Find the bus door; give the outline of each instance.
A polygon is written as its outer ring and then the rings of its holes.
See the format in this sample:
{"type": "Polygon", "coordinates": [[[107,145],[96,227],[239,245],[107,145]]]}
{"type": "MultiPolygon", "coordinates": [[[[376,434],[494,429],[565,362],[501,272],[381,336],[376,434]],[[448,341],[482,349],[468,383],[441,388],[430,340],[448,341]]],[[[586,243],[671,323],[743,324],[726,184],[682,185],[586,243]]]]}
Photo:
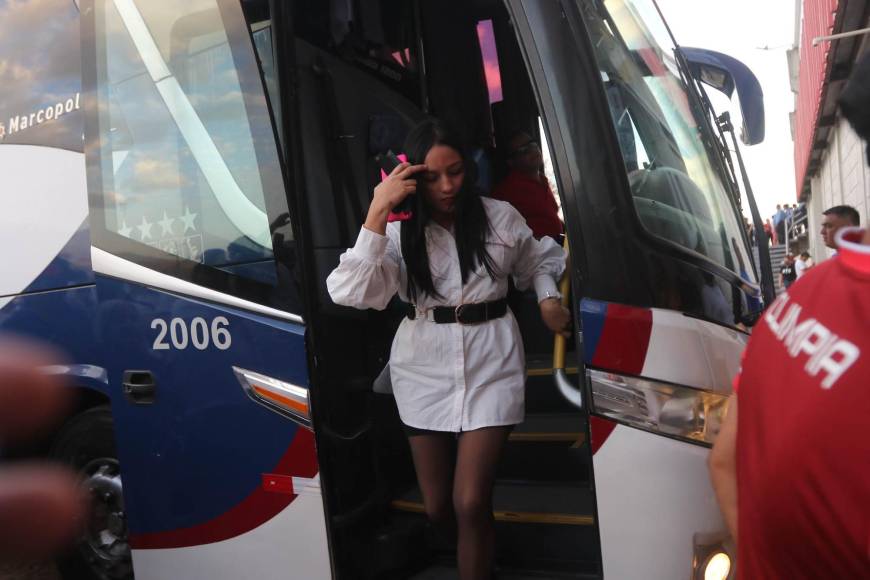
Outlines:
{"type": "Polygon", "coordinates": [[[571,272],[583,384],[575,386],[589,414],[596,518],[605,578],[703,578],[710,567],[733,561],[733,545],[728,538],[707,475],[706,457],[717,432],[747,336],[745,329],[759,315],[759,291],[735,199],[739,198],[727,177],[714,137],[652,0],[563,0],[559,2],[508,1],[508,6],[532,77],[554,159],[571,249],[571,272]]]}
{"type": "Polygon", "coordinates": [[[208,0],[179,3],[160,0],[93,0],[82,2],[87,168],[93,241],[92,258],[99,298],[97,319],[111,395],[118,458],[104,457],[86,469],[99,492],[93,500],[104,517],[94,523],[87,539],[102,578],[125,578],[130,549],[136,579],[331,578],[324,512],[309,405],[305,328],[296,280],[295,241],[275,132],[262,77],[270,72],[272,49],[267,3],[208,0]]]}

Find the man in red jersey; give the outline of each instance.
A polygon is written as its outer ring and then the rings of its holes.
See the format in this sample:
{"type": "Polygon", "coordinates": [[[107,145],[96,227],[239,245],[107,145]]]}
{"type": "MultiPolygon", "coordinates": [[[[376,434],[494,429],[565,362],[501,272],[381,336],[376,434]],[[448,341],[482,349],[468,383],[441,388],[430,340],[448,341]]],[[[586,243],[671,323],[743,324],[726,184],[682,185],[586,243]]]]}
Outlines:
{"type": "MultiPolygon", "coordinates": [[[[754,329],[746,351],[729,412],[710,457],[711,476],[727,525],[738,544],[738,577],[743,579],[820,578],[870,578],[870,436],[866,433],[870,420],[870,230],[846,227],[837,234],[839,257],[816,266],[772,303],[754,329]]],[[[842,98],[865,105],[854,110],[860,115],[870,114],[870,56],[855,71],[868,75],[850,83],[842,98]]],[[[861,123],[846,113],[862,137],[861,123]]]]}
{"type": "Polygon", "coordinates": [[[507,163],[511,171],[506,178],[498,184],[492,194],[493,198],[508,202],[514,206],[526,220],[535,238],[550,236],[558,241],[563,231],[563,226],[558,214],[558,207],[549,183],[544,174],[543,156],[540,146],[531,136],[524,132],[515,132],[508,141],[507,163]]]}

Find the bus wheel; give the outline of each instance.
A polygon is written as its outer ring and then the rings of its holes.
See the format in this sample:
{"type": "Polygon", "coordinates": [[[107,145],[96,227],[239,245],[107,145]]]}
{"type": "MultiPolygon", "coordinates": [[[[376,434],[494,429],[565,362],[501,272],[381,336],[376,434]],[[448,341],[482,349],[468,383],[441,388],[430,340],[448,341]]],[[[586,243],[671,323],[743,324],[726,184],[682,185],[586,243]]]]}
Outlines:
{"type": "Polygon", "coordinates": [[[75,469],[83,477],[83,485],[90,494],[91,503],[88,524],[75,549],[58,561],[58,567],[64,580],[132,580],[133,574],[122,485],[114,440],[113,420],[108,406],[100,406],[89,409],[70,419],[55,438],[52,448],[52,456],[75,469]]]}

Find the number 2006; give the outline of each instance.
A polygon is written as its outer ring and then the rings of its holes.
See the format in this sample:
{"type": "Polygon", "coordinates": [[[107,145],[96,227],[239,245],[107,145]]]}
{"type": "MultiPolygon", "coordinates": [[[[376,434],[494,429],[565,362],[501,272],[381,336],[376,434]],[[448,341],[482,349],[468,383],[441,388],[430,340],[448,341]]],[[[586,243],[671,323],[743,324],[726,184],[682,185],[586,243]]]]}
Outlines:
{"type": "Polygon", "coordinates": [[[158,334],[154,341],[152,348],[156,350],[168,350],[173,347],[180,350],[186,349],[191,344],[198,350],[206,350],[210,343],[220,350],[229,349],[232,341],[229,329],[229,322],[226,317],[218,316],[213,319],[210,326],[203,317],[194,317],[189,324],[182,318],[173,318],[167,323],[165,319],[156,318],[151,321],[151,328],[158,330],[158,334]],[[167,342],[167,337],[171,343],[167,342]]]}

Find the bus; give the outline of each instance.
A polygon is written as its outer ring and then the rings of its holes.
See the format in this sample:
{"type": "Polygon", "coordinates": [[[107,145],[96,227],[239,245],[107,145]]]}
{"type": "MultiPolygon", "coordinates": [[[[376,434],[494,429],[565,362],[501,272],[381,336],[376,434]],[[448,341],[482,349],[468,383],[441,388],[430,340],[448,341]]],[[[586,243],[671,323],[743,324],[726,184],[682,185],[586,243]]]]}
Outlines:
{"type": "Polygon", "coordinates": [[[400,303],[379,311],[356,311],[331,302],[324,281],[357,234],[379,175],[378,155],[400,149],[408,128],[430,115],[460,127],[476,162],[478,186],[488,192],[504,172],[502,136],[519,127],[543,144],[564,223],[570,260],[563,293],[575,316],[573,337],[558,344],[518,308],[527,362],[526,420],[510,436],[494,489],[498,569],[510,578],[733,578],[733,550],[707,477],[706,460],[721,421],[744,343],[772,289],[769,263],[759,269],[742,216],[748,203],[757,229],[762,226],[739,157],[733,122],[710,105],[709,88],[740,96],[744,144],[759,142],[764,130],[759,88],[751,71],[721,54],[677,46],[653,0],[21,0],[0,3],[0,265],[0,332],[38,338],[68,353],[66,363],[54,367],[76,392],[76,404],[59,428],[31,449],[78,469],[92,499],[91,518],[77,546],[57,561],[64,578],[104,580],[452,578],[452,552],[427,526],[407,445],[391,395],[372,390],[404,311],[400,303]]]}

